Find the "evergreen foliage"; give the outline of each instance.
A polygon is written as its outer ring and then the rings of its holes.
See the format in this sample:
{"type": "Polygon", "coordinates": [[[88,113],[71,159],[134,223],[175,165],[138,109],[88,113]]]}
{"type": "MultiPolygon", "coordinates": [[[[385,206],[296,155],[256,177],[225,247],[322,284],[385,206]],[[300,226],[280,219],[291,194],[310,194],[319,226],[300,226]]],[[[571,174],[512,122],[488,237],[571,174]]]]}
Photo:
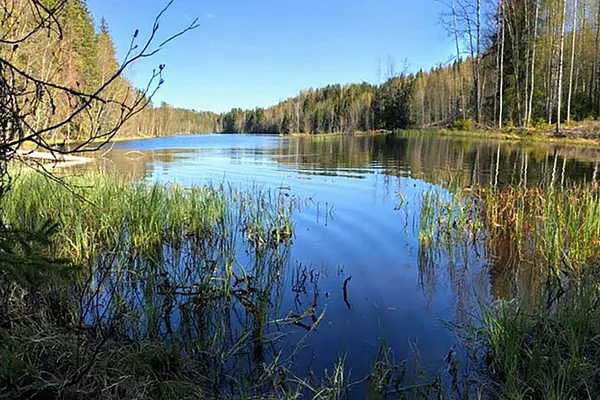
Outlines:
{"type": "Polygon", "coordinates": [[[296,96],[267,109],[258,108],[254,110],[234,109],[222,116],[223,133],[305,133],[310,134],[367,131],[378,129],[401,129],[411,126],[410,101],[414,78],[406,74],[392,78],[380,86],[367,83],[343,85],[329,85],[323,88],[305,90],[296,96]]]}
{"type": "MultiPolygon", "coordinates": [[[[57,22],[49,29],[36,29],[40,16],[35,3],[30,0],[15,0],[8,11],[0,29],[0,34],[4,39],[0,48],[4,57],[25,73],[41,82],[63,86],[77,92],[93,93],[104,85],[109,84],[102,92],[104,101],[75,116],[71,121],[60,128],[52,131],[52,139],[57,142],[64,140],[82,140],[87,138],[91,132],[115,125],[122,117],[122,107],[111,106],[109,102],[133,107],[136,97],[142,92],[131,84],[123,74],[115,78],[122,63],[117,57],[108,22],[103,17],[99,22],[97,30],[85,0],[66,0],[51,16],[57,22]],[[13,46],[10,40],[27,34],[27,39],[13,46]]],[[[146,136],[162,136],[168,134],[213,132],[221,129],[217,126],[218,114],[177,109],[166,104],[156,107],[151,105],[129,119],[119,130],[119,137],[146,136]]],[[[70,116],[82,104],[74,96],[59,92],[50,94],[52,101],[43,106],[39,105],[34,115],[30,115],[26,122],[34,129],[43,129],[70,116]]]]}

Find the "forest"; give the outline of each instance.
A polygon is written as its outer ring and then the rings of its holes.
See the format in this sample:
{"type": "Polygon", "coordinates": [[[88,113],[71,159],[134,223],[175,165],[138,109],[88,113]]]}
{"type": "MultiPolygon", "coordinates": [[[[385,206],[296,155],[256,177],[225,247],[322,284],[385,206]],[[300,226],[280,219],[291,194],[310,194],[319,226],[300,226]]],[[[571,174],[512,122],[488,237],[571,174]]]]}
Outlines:
{"type": "MultiPolygon", "coordinates": [[[[111,101],[132,105],[135,111],[119,129],[119,137],[161,136],[181,133],[212,132],[218,129],[218,117],[215,113],[195,111],[175,108],[163,103],[157,106],[152,103],[149,92],[146,99],[135,99],[143,96],[143,89],[133,87],[124,74],[118,72],[121,64],[117,59],[115,48],[107,21],[103,17],[97,26],[87,7],[85,0],[70,0],[53,15],[57,21],[56,34],[36,35],[30,39],[11,46],[2,46],[3,55],[20,72],[41,82],[59,83],[74,91],[70,94],[55,95],[55,99],[37,108],[28,123],[34,129],[52,125],[53,121],[69,115],[79,105],[72,93],[92,93],[100,87],[106,86],[104,107],[95,111],[102,113],[105,127],[119,120],[122,110],[118,107],[106,106],[111,101]]],[[[35,9],[30,8],[27,2],[13,2],[12,6],[16,11],[7,14],[14,20],[3,23],[4,36],[26,33],[36,27],[37,17],[35,9]]],[[[53,131],[53,141],[75,141],[83,139],[94,128],[90,114],[77,116],[73,122],[53,131]]]]}
{"type": "Polygon", "coordinates": [[[334,85],[321,89],[303,91],[297,96],[265,110],[233,110],[223,116],[223,130],[227,132],[288,132],[311,133],[344,132],[406,128],[446,127],[473,128],[535,127],[553,125],[559,132],[563,123],[597,119],[600,115],[600,1],[590,0],[451,0],[441,19],[456,48],[453,60],[426,71],[394,73],[390,67],[389,79],[380,85],[362,84],[334,85]]]}
{"type": "Polygon", "coordinates": [[[561,129],[561,123],[597,119],[600,114],[600,98],[598,49],[600,45],[600,2],[593,0],[504,0],[488,2],[481,0],[453,0],[448,5],[448,12],[441,18],[456,46],[456,61],[448,65],[436,67],[427,73],[417,73],[411,105],[414,122],[419,126],[442,125],[452,121],[470,119],[476,124],[501,128],[508,126],[528,127],[554,123],[557,134],[561,129]]]}
{"type": "MultiPolygon", "coordinates": [[[[334,84],[321,88],[303,90],[296,96],[271,107],[246,110],[236,108],[222,114],[175,108],[165,103],[155,104],[151,102],[119,129],[119,137],[163,136],[175,134],[217,132],[242,133],[330,133],[434,127],[487,128],[555,126],[557,132],[561,130],[561,124],[596,119],[600,116],[600,59],[597,54],[600,43],[600,2],[594,0],[451,0],[441,18],[456,49],[452,60],[426,71],[395,73],[392,67],[381,84],[366,83],[334,84]]],[[[66,83],[71,87],[89,90],[103,83],[120,67],[108,24],[103,18],[97,25],[86,7],[85,0],[72,0],[60,13],[64,41],[50,35],[10,50],[19,65],[31,75],[66,83]]],[[[139,91],[123,75],[109,85],[113,96],[128,97],[131,92],[139,91]]],[[[54,132],[56,140],[77,140],[79,134],[76,124],[54,132]]],[[[67,97],[52,106],[65,115],[73,105],[67,97]]],[[[40,112],[34,123],[43,126],[48,123],[40,112]]]]}

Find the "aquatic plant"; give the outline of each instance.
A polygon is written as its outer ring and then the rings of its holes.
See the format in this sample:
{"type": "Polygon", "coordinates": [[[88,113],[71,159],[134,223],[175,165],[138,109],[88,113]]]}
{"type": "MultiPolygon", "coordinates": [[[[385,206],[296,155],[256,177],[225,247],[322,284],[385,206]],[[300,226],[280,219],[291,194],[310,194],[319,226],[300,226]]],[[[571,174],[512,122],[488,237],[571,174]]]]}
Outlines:
{"type": "Polygon", "coordinates": [[[556,281],[548,286],[538,295],[535,308],[525,307],[515,301],[498,301],[483,309],[477,332],[482,347],[486,349],[485,362],[492,379],[489,390],[495,397],[507,399],[536,399],[597,398],[600,394],[600,380],[598,358],[600,347],[597,339],[600,333],[600,317],[598,285],[599,279],[597,272],[585,271],[584,276],[567,283],[556,281]]]}
{"type": "Polygon", "coordinates": [[[478,186],[451,192],[431,191],[423,195],[420,215],[419,238],[422,246],[432,250],[448,246],[465,246],[483,244],[488,258],[499,268],[526,266],[531,269],[540,270],[558,275],[562,272],[576,273],[600,257],[600,193],[595,186],[576,184],[564,188],[546,187],[514,187],[498,188],[491,186],[478,186]]]}
{"type": "MultiPolygon", "coordinates": [[[[44,240],[35,242],[41,258],[67,260],[72,279],[69,283],[61,280],[47,287],[35,280],[28,287],[11,276],[3,285],[2,309],[6,311],[4,325],[26,327],[7,331],[14,339],[7,352],[19,367],[21,378],[41,384],[42,376],[32,376],[25,372],[42,368],[28,364],[22,357],[30,357],[36,342],[27,334],[31,330],[55,334],[46,343],[63,349],[65,354],[78,354],[80,365],[70,358],[64,363],[86,369],[90,357],[89,369],[102,370],[94,379],[108,379],[110,364],[96,365],[94,360],[101,355],[117,365],[136,355],[123,347],[128,344],[143,349],[151,347],[169,362],[182,363],[173,374],[166,374],[180,385],[194,381],[199,389],[235,390],[247,386],[244,380],[259,377],[268,386],[262,365],[275,362],[268,347],[276,338],[277,330],[273,322],[281,298],[280,281],[288,262],[288,253],[293,231],[290,215],[294,200],[259,188],[245,190],[225,186],[188,188],[150,183],[131,183],[110,175],[93,173],[67,178],[63,183],[31,171],[23,171],[2,203],[3,220],[9,230],[16,232],[41,232],[44,240]],[[61,294],[64,324],[47,317],[40,321],[39,315],[50,312],[56,305],[39,303],[61,294]],[[170,346],[175,346],[181,354],[175,357],[170,346]],[[116,346],[127,354],[121,360],[116,346]],[[186,374],[188,364],[193,366],[193,374],[186,374]],[[53,231],[43,230],[52,225],[53,231]]],[[[73,379],[87,382],[85,390],[95,390],[98,384],[78,376],[74,371],[64,371],[50,380],[49,391],[63,395],[65,383],[73,379]]],[[[137,390],[126,381],[111,383],[111,395],[137,390]]],[[[57,369],[62,363],[58,354],[51,351],[47,356],[57,369]]],[[[19,373],[3,371],[4,379],[19,373]]],[[[19,386],[16,396],[29,389],[19,386]]],[[[174,395],[181,392],[174,386],[169,389],[174,395]]],[[[36,385],[35,390],[43,393],[44,388],[36,385]]]]}
{"type": "Polygon", "coordinates": [[[494,300],[473,296],[469,319],[462,321],[461,330],[468,331],[469,340],[481,367],[465,380],[471,380],[478,375],[483,377],[481,386],[492,398],[515,399],[530,399],[597,398],[600,393],[597,358],[599,351],[597,341],[600,318],[598,311],[598,263],[600,252],[600,197],[597,185],[567,184],[563,186],[513,187],[475,186],[450,190],[436,189],[423,193],[418,225],[420,245],[420,276],[425,285],[435,283],[439,268],[446,268],[460,303],[465,291],[472,291],[475,283],[466,279],[473,274],[473,259],[483,256],[479,266],[494,283],[494,300]]]}
{"type": "Polygon", "coordinates": [[[363,384],[372,399],[395,393],[408,399],[414,393],[439,393],[441,386],[430,382],[416,368],[396,367],[391,350],[384,344],[369,376],[353,380],[342,353],[331,369],[298,377],[293,363],[305,340],[286,342],[286,335],[296,329],[311,335],[326,315],[319,301],[318,275],[301,264],[289,266],[289,252],[294,230],[292,219],[296,198],[258,187],[243,189],[225,185],[187,188],[172,184],[132,183],[112,175],[91,173],[64,178],[63,182],[28,170],[16,177],[11,192],[0,203],[6,227],[0,235],[0,397],[23,398],[33,397],[122,399],[136,397],[169,399],[202,398],[344,398],[363,384]],[[292,312],[282,309],[282,298],[287,276],[293,276],[293,289],[307,309],[292,312]]]}

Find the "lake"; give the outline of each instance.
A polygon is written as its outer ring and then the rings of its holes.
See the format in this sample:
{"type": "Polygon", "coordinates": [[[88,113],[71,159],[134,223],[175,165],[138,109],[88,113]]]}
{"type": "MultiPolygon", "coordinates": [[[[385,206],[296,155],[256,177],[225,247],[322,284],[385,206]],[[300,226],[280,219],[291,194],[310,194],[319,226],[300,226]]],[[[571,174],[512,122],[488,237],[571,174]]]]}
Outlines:
{"type": "Polygon", "coordinates": [[[354,380],[362,379],[370,370],[383,342],[393,350],[396,362],[411,358],[417,348],[423,365],[432,368],[441,366],[450,349],[457,345],[456,333],[447,327],[449,322],[459,324],[476,311],[478,303],[511,296],[528,288],[528,282],[504,281],[497,272],[503,267],[483,250],[457,258],[439,254],[434,260],[425,256],[418,236],[422,196],[431,191],[445,192],[452,185],[468,186],[476,183],[536,185],[597,179],[600,149],[579,147],[472,140],[411,134],[391,136],[282,137],[278,136],[213,134],[117,142],[101,156],[101,165],[139,181],[177,182],[187,186],[225,183],[244,186],[260,186],[281,195],[296,198],[301,205],[294,214],[295,226],[280,316],[303,309],[318,297],[318,311],[324,315],[316,330],[307,336],[304,329],[286,329],[284,343],[294,344],[302,340],[302,350],[294,354],[296,372],[305,375],[310,368],[318,372],[330,367],[343,355],[354,380]]]}

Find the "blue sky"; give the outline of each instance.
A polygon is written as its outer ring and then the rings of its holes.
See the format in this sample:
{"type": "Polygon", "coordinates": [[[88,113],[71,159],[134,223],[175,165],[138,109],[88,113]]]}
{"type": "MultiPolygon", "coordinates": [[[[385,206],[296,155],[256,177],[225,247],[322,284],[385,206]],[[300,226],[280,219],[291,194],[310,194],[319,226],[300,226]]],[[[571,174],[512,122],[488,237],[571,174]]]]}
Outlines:
{"type": "MultiPolygon", "coordinates": [[[[377,83],[380,77],[385,79],[390,59],[395,62],[397,70],[402,70],[406,59],[412,72],[450,60],[453,45],[438,21],[443,6],[435,0],[177,0],[161,22],[159,34],[162,38],[188,25],[195,17],[199,18],[199,28],[172,43],[152,59],[136,65],[127,75],[136,86],[143,86],[152,68],[162,63],[166,64],[165,82],[155,101],[165,101],[175,106],[220,112],[236,107],[246,108],[265,107],[295,95],[302,89],[330,84],[367,81],[377,83]]],[[[139,28],[141,39],[148,35],[155,17],[167,0],[88,0],[88,7],[98,22],[103,15],[107,20],[119,54],[122,58],[128,48],[132,33],[139,28]]]]}

